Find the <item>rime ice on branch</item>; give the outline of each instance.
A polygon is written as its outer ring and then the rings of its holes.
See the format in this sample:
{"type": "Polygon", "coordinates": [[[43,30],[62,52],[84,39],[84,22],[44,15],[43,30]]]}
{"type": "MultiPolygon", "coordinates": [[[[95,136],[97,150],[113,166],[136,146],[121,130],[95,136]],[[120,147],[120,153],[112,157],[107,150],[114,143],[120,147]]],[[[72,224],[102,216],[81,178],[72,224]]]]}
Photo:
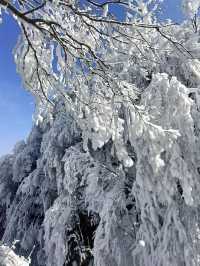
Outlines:
{"type": "Polygon", "coordinates": [[[82,3],[70,1],[41,1],[39,6],[34,2],[20,1],[19,5],[11,1],[5,5],[5,0],[0,0],[1,6],[13,14],[18,21],[22,32],[14,53],[18,71],[21,75],[26,88],[31,91],[37,100],[37,108],[35,116],[35,125],[27,141],[17,145],[12,155],[5,156],[0,162],[0,196],[1,228],[0,233],[3,243],[11,245],[17,239],[16,253],[28,257],[31,252],[32,265],[37,266],[85,265],[96,266],[180,266],[184,265],[191,266],[199,265],[200,257],[200,208],[199,204],[200,196],[200,124],[199,119],[200,97],[200,63],[199,20],[196,14],[199,6],[199,1],[183,1],[183,5],[190,19],[180,25],[166,22],[158,22],[155,15],[159,7],[159,1],[116,1],[111,2],[86,1],[82,3]],[[123,10],[124,20],[118,20],[112,13],[112,5],[117,5],[123,10]]]}

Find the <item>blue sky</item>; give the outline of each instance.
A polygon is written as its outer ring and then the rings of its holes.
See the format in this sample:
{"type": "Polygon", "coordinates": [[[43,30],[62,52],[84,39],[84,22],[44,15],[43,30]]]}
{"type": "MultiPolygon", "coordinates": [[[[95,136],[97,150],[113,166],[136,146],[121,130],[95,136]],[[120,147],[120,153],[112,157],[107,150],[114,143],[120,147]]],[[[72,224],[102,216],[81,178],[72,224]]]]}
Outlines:
{"type": "MultiPolygon", "coordinates": [[[[26,138],[31,128],[32,124],[32,116],[34,109],[34,101],[30,94],[23,89],[21,82],[20,76],[16,72],[16,68],[13,57],[12,52],[16,42],[19,34],[19,30],[14,20],[8,16],[4,14],[3,22],[0,26],[0,156],[7,153],[11,151],[15,143],[20,140],[26,138]]],[[[182,19],[180,10],[180,6],[181,0],[164,0],[164,7],[162,17],[166,18],[170,17],[178,22],[182,19]]]]}
{"type": "Polygon", "coordinates": [[[0,25],[0,155],[10,152],[16,142],[26,137],[32,125],[32,114],[34,110],[34,102],[30,94],[27,93],[22,87],[21,80],[19,76],[16,72],[16,68],[13,57],[12,50],[15,45],[17,38],[19,34],[19,30],[14,20],[7,16],[3,16],[3,24],[0,25]]]}

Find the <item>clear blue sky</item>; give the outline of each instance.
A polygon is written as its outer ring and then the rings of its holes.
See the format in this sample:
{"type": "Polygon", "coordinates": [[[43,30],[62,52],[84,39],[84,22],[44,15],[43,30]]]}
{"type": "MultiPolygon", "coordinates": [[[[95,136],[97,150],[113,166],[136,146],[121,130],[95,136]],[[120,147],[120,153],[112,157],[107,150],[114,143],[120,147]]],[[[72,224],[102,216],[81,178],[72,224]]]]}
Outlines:
{"type": "MultiPolygon", "coordinates": [[[[32,124],[32,116],[34,109],[34,101],[30,94],[27,93],[22,87],[21,80],[19,76],[16,72],[16,67],[13,59],[12,50],[14,48],[19,32],[19,30],[14,20],[9,17],[4,15],[3,20],[3,24],[0,25],[0,156],[11,151],[15,143],[20,140],[26,138],[31,128],[32,124]]],[[[169,17],[177,21],[181,21],[181,14],[179,9],[181,0],[164,0],[164,9],[162,17],[167,18],[169,17]]]]}
{"type": "Polygon", "coordinates": [[[30,94],[27,93],[22,87],[21,80],[19,76],[16,72],[16,68],[13,57],[12,50],[15,45],[17,39],[19,34],[19,30],[14,20],[7,16],[3,16],[3,24],[0,24],[0,155],[10,152],[16,142],[26,137],[32,125],[32,115],[34,108],[34,102],[30,94]]]}

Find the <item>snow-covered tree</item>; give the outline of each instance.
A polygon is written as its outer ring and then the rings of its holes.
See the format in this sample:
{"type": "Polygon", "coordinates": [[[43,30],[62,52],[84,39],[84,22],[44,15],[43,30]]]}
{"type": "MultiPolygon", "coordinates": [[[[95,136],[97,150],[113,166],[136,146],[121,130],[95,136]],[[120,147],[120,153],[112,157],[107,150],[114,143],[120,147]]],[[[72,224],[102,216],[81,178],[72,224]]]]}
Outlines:
{"type": "Polygon", "coordinates": [[[200,67],[199,56],[200,50],[198,16],[199,1],[183,0],[182,7],[188,19],[180,25],[167,21],[158,21],[157,16],[161,1],[61,1],[10,1],[0,0],[1,7],[11,13],[19,23],[22,33],[14,53],[18,71],[22,76],[25,87],[35,95],[37,102],[34,127],[27,141],[16,145],[13,154],[3,157],[0,162],[0,209],[2,229],[0,233],[3,242],[10,245],[17,240],[16,253],[31,258],[31,265],[38,266],[86,265],[91,266],[183,266],[195,266],[200,264],[200,153],[199,92],[200,84],[200,67]],[[121,17],[115,17],[116,10],[121,17]]]}

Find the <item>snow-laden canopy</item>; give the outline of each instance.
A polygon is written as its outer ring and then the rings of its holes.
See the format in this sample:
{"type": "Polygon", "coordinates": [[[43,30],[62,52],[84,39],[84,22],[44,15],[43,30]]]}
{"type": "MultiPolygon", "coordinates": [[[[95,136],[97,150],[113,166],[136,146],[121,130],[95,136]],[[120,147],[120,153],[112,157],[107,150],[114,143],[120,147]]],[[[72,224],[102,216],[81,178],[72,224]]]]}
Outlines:
{"type": "MultiPolygon", "coordinates": [[[[88,265],[93,266],[194,266],[200,264],[200,125],[199,121],[200,99],[200,61],[199,21],[196,15],[199,7],[199,1],[183,1],[183,6],[191,18],[180,25],[169,22],[158,22],[155,15],[159,7],[159,2],[137,0],[129,3],[129,11],[126,15],[126,19],[118,22],[109,14],[111,6],[89,1],[89,5],[77,6],[76,2],[48,1],[42,8],[30,13],[24,4],[22,13],[17,17],[22,29],[22,35],[15,49],[15,58],[18,70],[21,74],[26,88],[34,94],[37,100],[37,108],[35,116],[35,124],[27,141],[18,143],[12,155],[8,155],[0,159],[0,235],[3,243],[10,245],[17,239],[16,252],[26,257],[31,256],[31,265],[38,266],[88,265]],[[94,11],[95,3],[100,13],[94,11]]],[[[6,7],[12,11],[12,5],[6,7]]]]}

